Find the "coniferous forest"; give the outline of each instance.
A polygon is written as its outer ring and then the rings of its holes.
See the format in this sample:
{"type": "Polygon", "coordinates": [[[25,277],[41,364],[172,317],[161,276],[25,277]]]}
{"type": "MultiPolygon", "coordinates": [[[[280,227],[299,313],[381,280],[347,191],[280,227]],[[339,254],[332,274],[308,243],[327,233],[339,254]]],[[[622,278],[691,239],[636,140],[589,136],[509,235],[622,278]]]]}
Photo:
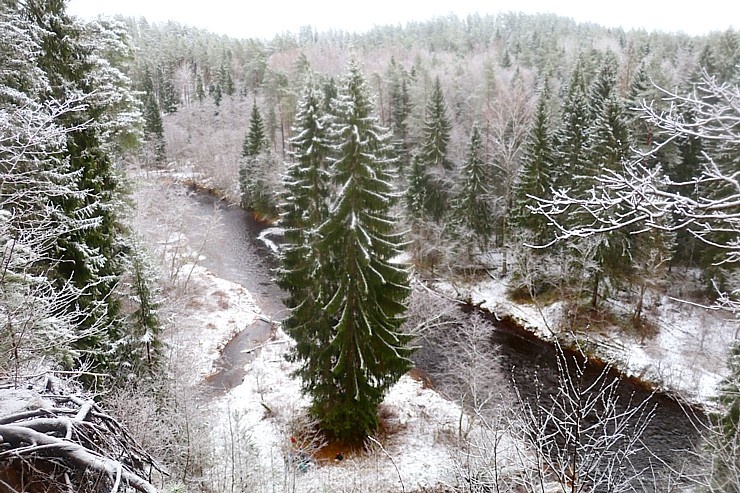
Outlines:
{"type": "MultiPolygon", "coordinates": [[[[736,327],[740,305],[740,32],[731,29],[702,36],[605,28],[552,15],[501,14],[441,17],[430,21],[377,27],[366,33],[318,32],[309,26],[268,40],[231,38],[171,22],[157,25],[139,17],[83,21],[67,14],[64,0],[7,0],[0,11],[0,491],[336,491],[328,479],[300,486],[313,469],[343,467],[366,456],[393,458],[394,430],[387,397],[406,375],[415,374],[461,408],[456,427],[435,439],[452,449],[452,472],[438,483],[407,488],[397,463],[391,488],[378,476],[339,486],[341,491],[740,491],[740,344],[736,327]],[[284,312],[270,319],[270,336],[242,354],[282,347],[278,360],[306,401],[285,420],[263,392],[258,407],[286,439],[279,466],[259,458],[257,432],[242,429],[237,407],[207,415],[217,400],[189,376],[196,364],[177,362],[181,346],[199,352],[208,333],[183,335],[177,322],[206,302],[198,291],[199,251],[185,260],[140,232],[143,188],[159,209],[160,227],[172,237],[168,193],[196,189],[243,210],[262,226],[277,229],[279,248],[270,265],[271,280],[283,291],[284,312]],[[632,463],[651,412],[648,401],[621,406],[608,372],[586,385],[583,358],[603,358],[598,341],[636,340],[644,347],[665,332],[660,314],[666,303],[700,307],[730,328],[717,350],[726,356],[712,399],[698,401],[647,375],[645,385],[672,393],[692,411],[702,433],[683,456],[693,467],[662,460],[659,473],[632,463]],[[560,349],[553,401],[516,406],[518,391],[505,397],[477,380],[495,364],[478,311],[500,318],[496,308],[473,299],[474,286],[499,285],[502,299],[550,320],[539,334],[560,349]],[[330,451],[334,465],[319,467],[322,450],[330,451]],[[428,353],[442,358],[424,367],[428,353]]],[[[257,379],[259,387],[279,386],[266,374],[257,379]]]]}

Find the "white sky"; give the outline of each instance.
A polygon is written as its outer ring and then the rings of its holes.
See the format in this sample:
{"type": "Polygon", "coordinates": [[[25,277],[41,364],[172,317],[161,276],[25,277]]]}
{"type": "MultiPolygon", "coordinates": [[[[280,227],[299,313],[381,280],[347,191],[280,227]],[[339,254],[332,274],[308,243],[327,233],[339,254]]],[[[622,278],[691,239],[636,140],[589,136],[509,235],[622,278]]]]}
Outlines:
{"type": "Polygon", "coordinates": [[[702,34],[713,30],[723,31],[730,27],[740,28],[740,2],[733,0],[490,0],[354,0],[256,0],[69,0],[68,13],[88,18],[102,14],[122,14],[126,16],[144,16],[151,22],[170,20],[236,37],[252,37],[271,38],[274,34],[288,32],[297,33],[301,26],[310,25],[320,31],[333,28],[349,31],[366,31],[375,25],[404,24],[409,21],[421,21],[451,13],[463,17],[470,13],[493,14],[500,12],[519,11],[528,13],[549,12],[572,18],[580,22],[594,22],[608,27],[641,28],[691,34],[702,34]]]}

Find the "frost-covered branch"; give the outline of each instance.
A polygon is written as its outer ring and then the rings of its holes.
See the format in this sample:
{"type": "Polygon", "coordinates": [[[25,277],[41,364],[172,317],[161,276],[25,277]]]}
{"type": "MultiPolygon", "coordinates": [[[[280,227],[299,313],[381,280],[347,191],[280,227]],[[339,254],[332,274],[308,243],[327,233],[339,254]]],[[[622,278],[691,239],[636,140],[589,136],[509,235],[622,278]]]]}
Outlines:
{"type": "Polygon", "coordinates": [[[580,238],[627,228],[636,234],[650,230],[674,231],[684,229],[703,242],[726,251],[726,262],[740,262],[740,172],[736,155],[740,140],[740,93],[737,86],[717,83],[715,79],[706,74],[692,95],[682,96],[663,90],[671,110],[662,112],[652,105],[644,104],[642,110],[646,121],[668,134],[666,140],[650,151],[622,164],[619,170],[603,170],[602,174],[593,178],[593,187],[585,194],[578,198],[568,189],[554,190],[552,199],[539,199],[534,211],[547,217],[555,226],[557,233],[553,242],[571,238],[580,238]],[[663,163],[653,166],[647,164],[647,157],[654,157],[671,140],[695,137],[707,142],[711,150],[704,150],[701,165],[692,178],[682,181],[675,180],[666,175],[663,163]],[[573,217],[574,212],[583,219],[576,225],[567,225],[565,217],[573,217]],[[689,122],[683,115],[687,111],[693,115],[689,122]],[[716,233],[723,233],[722,239],[717,239],[716,233]]]}
{"type": "Polygon", "coordinates": [[[153,459],[139,446],[122,426],[93,403],[74,396],[52,396],[43,398],[45,406],[33,411],[0,416],[0,464],[40,480],[45,484],[50,484],[65,476],[69,485],[87,489],[85,475],[100,475],[96,488],[88,491],[100,491],[108,485],[114,492],[117,485],[121,483],[143,493],[156,493],[157,489],[145,478],[144,467],[149,466],[159,469],[153,459]],[[42,467],[44,463],[57,464],[57,468],[42,467]]]}

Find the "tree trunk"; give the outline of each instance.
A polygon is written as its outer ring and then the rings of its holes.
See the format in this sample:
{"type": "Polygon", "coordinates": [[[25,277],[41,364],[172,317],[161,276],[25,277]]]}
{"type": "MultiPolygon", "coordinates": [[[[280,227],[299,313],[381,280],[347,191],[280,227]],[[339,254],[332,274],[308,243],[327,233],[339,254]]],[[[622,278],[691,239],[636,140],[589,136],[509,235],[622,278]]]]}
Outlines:
{"type": "Polygon", "coordinates": [[[591,305],[594,310],[597,306],[598,296],[598,291],[600,280],[600,272],[597,271],[595,274],[591,301],[591,305]]]}

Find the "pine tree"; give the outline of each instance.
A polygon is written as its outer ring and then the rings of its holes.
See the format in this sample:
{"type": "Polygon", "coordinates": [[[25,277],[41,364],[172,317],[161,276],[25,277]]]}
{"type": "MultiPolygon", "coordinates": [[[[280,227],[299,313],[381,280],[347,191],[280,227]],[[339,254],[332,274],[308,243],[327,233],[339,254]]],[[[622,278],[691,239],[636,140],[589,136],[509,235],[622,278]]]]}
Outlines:
{"type": "Polygon", "coordinates": [[[312,340],[302,340],[297,343],[310,345],[299,372],[303,380],[303,389],[313,397],[311,409],[329,434],[340,439],[357,442],[378,429],[378,407],[386,391],[411,367],[409,337],[399,331],[409,290],[407,270],[393,261],[402,249],[402,239],[390,210],[395,198],[391,183],[393,178],[389,171],[393,161],[389,154],[389,134],[371,113],[373,106],[365,80],[356,61],[352,59],[336,103],[336,119],[333,129],[336,156],[331,164],[331,175],[338,192],[325,221],[319,228],[319,248],[324,256],[318,273],[326,287],[326,304],[316,317],[325,317],[328,332],[312,340]]]}
{"type": "Polygon", "coordinates": [[[480,250],[485,249],[493,231],[489,202],[490,198],[490,193],[487,181],[484,158],[484,149],[478,124],[473,125],[466,161],[459,172],[462,182],[452,203],[452,218],[459,235],[468,238],[467,247],[468,254],[471,253],[470,244],[475,242],[480,250]]]}

